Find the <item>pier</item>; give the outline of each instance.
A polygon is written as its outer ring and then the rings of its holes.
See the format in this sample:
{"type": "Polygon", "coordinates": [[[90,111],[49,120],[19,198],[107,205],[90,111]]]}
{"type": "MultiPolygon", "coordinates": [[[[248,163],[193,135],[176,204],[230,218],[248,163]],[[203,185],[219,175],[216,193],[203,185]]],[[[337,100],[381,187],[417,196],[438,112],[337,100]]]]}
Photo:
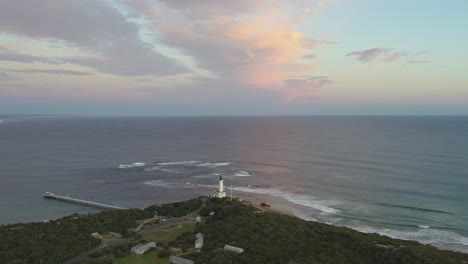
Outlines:
{"type": "Polygon", "coordinates": [[[85,200],[74,198],[67,196],[58,195],[50,192],[46,192],[45,194],[44,192],[44,198],[47,199],[53,199],[72,203],[89,206],[106,210],[116,210],[127,209],[127,208],[101,203],[85,200]]]}

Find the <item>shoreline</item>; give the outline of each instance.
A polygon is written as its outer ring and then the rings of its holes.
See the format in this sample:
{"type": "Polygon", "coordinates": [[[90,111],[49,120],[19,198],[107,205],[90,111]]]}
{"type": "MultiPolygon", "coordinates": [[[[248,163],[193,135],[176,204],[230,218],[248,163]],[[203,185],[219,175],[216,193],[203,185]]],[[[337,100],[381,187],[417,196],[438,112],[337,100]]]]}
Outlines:
{"type": "MultiPolygon", "coordinates": [[[[366,232],[358,229],[360,227],[355,227],[343,225],[335,225],[337,224],[323,222],[316,219],[306,219],[294,213],[291,207],[287,207],[286,203],[291,203],[283,198],[267,194],[261,194],[261,195],[254,193],[238,191],[236,196],[233,196],[234,199],[238,199],[262,211],[278,214],[290,216],[304,221],[322,223],[336,227],[344,227],[352,229],[360,233],[367,234],[371,234],[373,233],[399,240],[414,241],[425,245],[429,245],[441,250],[444,250],[468,254],[468,246],[460,243],[428,243],[414,239],[407,239],[396,236],[392,236],[377,232],[366,232]],[[262,202],[269,206],[261,206],[262,202]],[[268,195],[268,199],[261,199],[266,197],[268,195]]],[[[46,222],[63,218],[74,214],[74,213],[45,221],[18,222],[10,223],[0,224],[0,228],[2,226],[46,222]]],[[[100,212],[93,212],[90,214],[95,214],[100,212]]],[[[186,200],[176,200],[179,201],[187,201],[186,200]]],[[[229,197],[225,198],[229,200],[229,197]]]]}
{"type": "MultiPolygon", "coordinates": [[[[361,233],[366,234],[371,234],[373,233],[388,237],[395,239],[403,240],[408,241],[415,241],[424,245],[428,245],[438,248],[436,249],[458,252],[468,254],[468,245],[460,243],[429,243],[421,241],[414,239],[406,239],[401,237],[395,236],[390,236],[387,234],[376,232],[365,232],[359,229],[359,227],[355,227],[344,225],[335,225],[337,224],[323,222],[316,219],[306,219],[296,214],[292,210],[283,204],[280,200],[283,200],[287,203],[291,203],[283,199],[284,198],[268,195],[271,199],[262,199],[261,200],[262,196],[251,193],[237,192],[239,198],[244,201],[248,202],[253,206],[263,211],[267,211],[284,215],[287,215],[306,221],[321,223],[327,224],[336,227],[344,227],[349,228],[361,233]],[[264,207],[259,204],[265,203],[271,206],[269,207],[264,207]],[[271,202],[277,200],[277,202],[271,202]],[[242,193],[242,195],[238,194],[242,193]]],[[[397,229],[391,229],[394,230],[399,230],[397,229]]]]}

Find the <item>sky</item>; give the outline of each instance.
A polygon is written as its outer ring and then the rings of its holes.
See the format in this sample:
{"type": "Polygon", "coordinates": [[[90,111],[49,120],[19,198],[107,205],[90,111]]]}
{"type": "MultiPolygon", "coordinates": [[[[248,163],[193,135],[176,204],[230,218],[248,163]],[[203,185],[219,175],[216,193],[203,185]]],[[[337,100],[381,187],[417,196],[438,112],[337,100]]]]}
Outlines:
{"type": "Polygon", "coordinates": [[[233,1],[185,0],[0,0],[0,114],[41,114],[142,116],[193,115],[468,115],[468,33],[468,0],[437,1],[433,0],[239,0],[233,1]]]}

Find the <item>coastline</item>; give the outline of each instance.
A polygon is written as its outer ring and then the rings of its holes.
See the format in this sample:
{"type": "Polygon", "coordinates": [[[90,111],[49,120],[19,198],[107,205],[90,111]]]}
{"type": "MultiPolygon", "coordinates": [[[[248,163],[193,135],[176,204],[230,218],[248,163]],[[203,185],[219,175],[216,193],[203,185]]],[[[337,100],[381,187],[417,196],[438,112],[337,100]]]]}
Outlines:
{"type": "MultiPolygon", "coordinates": [[[[207,220],[199,223],[192,234],[203,232],[208,242],[203,251],[196,251],[195,258],[202,263],[211,258],[224,256],[219,249],[227,244],[246,248],[245,258],[260,260],[253,262],[232,262],[236,263],[266,263],[262,260],[297,260],[301,263],[305,263],[312,258],[319,261],[326,260],[335,261],[326,263],[349,263],[340,261],[344,259],[357,261],[361,260],[365,263],[377,263],[388,258],[393,263],[468,263],[468,254],[450,249],[425,245],[416,241],[396,239],[374,233],[365,233],[345,227],[327,224],[316,221],[306,221],[293,214],[279,210],[267,203],[259,204],[257,199],[236,198],[231,201],[230,197],[209,199],[204,195],[193,199],[150,206],[144,209],[132,209],[105,211],[94,214],[81,215],[75,214],[44,223],[15,224],[7,226],[0,226],[0,235],[10,239],[21,238],[20,248],[0,252],[0,259],[11,260],[17,259],[17,250],[27,252],[32,244],[37,245],[36,255],[42,257],[41,253],[62,243],[68,243],[66,248],[73,246],[74,250],[70,252],[57,252],[52,256],[46,257],[55,262],[73,258],[82,254],[88,255],[103,246],[102,241],[96,239],[90,234],[111,232],[132,239],[136,237],[135,228],[148,219],[153,220],[156,214],[167,219],[167,223],[184,219],[193,224],[197,221],[194,214],[188,217],[189,211],[207,220]],[[31,234],[43,233],[51,238],[45,240],[31,234]],[[284,249],[288,254],[284,255],[280,249],[284,249]],[[63,233],[63,229],[72,231],[63,233]]],[[[36,263],[26,254],[21,254],[25,263],[36,263]]],[[[190,239],[186,240],[182,239],[179,243],[188,243],[187,248],[194,242],[190,239]]],[[[1,242],[7,246],[12,242],[6,239],[1,242]]],[[[123,241],[120,237],[113,242],[123,241]]]]}
{"type": "Polygon", "coordinates": [[[297,210],[292,207],[285,205],[290,202],[282,198],[270,195],[259,195],[254,193],[246,192],[237,192],[237,196],[241,199],[249,203],[253,206],[263,211],[267,211],[280,214],[292,216],[302,220],[320,223],[324,223],[332,226],[339,227],[343,227],[350,228],[360,233],[369,234],[373,233],[389,237],[394,239],[398,239],[408,241],[414,241],[420,243],[424,245],[428,245],[433,246],[441,250],[444,250],[468,254],[468,245],[461,244],[455,243],[447,244],[449,243],[427,243],[414,239],[406,239],[401,237],[395,236],[389,236],[389,235],[377,232],[365,232],[361,230],[362,228],[344,225],[339,225],[332,223],[323,222],[311,217],[306,217],[297,210]],[[265,203],[269,205],[269,207],[265,207],[260,205],[261,203],[265,203]]]}

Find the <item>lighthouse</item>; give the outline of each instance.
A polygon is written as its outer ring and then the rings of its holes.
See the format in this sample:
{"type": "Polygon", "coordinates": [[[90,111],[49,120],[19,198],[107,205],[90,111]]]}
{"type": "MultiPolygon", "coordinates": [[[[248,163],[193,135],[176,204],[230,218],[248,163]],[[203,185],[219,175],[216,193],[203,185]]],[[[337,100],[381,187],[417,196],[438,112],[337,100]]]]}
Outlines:
{"type": "Polygon", "coordinates": [[[225,193],[223,183],[223,179],[222,175],[219,175],[219,188],[215,195],[215,197],[222,198],[226,197],[226,191],[225,193]]]}

